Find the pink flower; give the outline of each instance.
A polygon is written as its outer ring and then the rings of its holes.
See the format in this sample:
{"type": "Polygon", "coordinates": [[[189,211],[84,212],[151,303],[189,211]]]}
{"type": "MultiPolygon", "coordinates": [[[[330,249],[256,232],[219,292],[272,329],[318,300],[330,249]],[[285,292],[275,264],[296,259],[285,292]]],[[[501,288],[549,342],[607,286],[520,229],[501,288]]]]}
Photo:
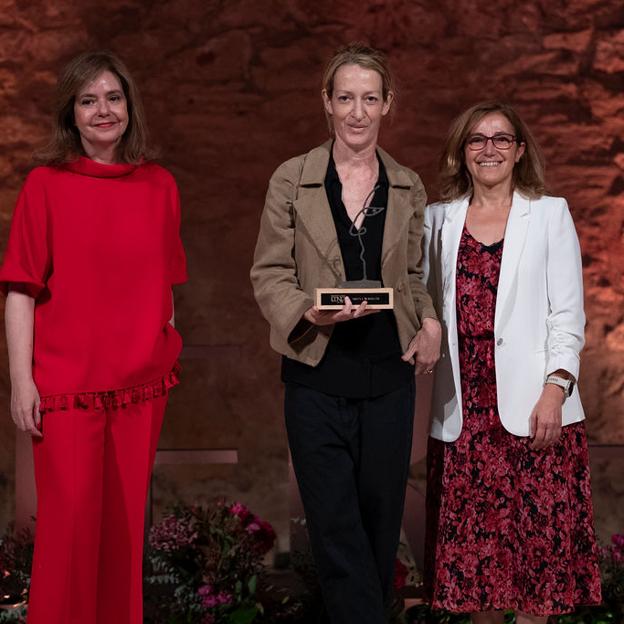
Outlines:
{"type": "Polygon", "coordinates": [[[273,547],[276,537],[275,531],[270,523],[255,516],[253,520],[246,528],[246,531],[251,535],[253,535],[255,542],[253,548],[256,553],[263,555],[267,553],[273,547]]]}
{"type": "Polygon", "coordinates": [[[216,595],[207,594],[202,597],[202,601],[201,603],[204,608],[212,608],[219,605],[216,595]]]}
{"type": "Polygon", "coordinates": [[[223,591],[216,593],[214,587],[207,583],[198,589],[198,593],[202,600],[202,606],[209,609],[223,605],[229,605],[232,601],[232,595],[223,591]]]}
{"type": "Polygon", "coordinates": [[[149,535],[149,543],[154,549],[169,552],[177,551],[194,543],[198,535],[193,519],[187,516],[179,518],[174,515],[168,515],[161,522],[151,528],[149,535]]]}
{"type": "Polygon", "coordinates": [[[216,597],[218,605],[228,605],[232,603],[232,595],[226,592],[219,592],[219,593],[216,597]]]}
{"type": "Polygon", "coordinates": [[[235,502],[230,506],[229,510],[232,515],[238,517],[241,521],[245,521],[249,517],[250,513],[249,509],[246,506],[239,502],[235,502]]]}
{"type": "Polygon", "coordinates": [[[207,608],[211,608],[217,605],[216,596],[213,595],[213,587],[208,584],[201,586],[198,590],[198,595],[202,598],[201,603],[203,607],[207,608]]]}

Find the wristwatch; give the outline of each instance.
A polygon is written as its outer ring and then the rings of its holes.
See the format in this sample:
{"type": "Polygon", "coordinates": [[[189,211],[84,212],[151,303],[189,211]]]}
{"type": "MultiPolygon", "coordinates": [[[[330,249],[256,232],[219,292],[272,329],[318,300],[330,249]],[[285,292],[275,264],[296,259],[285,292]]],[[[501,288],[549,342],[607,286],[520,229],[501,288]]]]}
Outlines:
{"type": "Polygon", "coordinates": [[[564,392],[565,398],[570,397],[574,388],[574,380],[570,379],[566,379],[562,377],[553,374],[549,374],[546,378],[544,383],[556,385],[562,388],[564,392]]]}

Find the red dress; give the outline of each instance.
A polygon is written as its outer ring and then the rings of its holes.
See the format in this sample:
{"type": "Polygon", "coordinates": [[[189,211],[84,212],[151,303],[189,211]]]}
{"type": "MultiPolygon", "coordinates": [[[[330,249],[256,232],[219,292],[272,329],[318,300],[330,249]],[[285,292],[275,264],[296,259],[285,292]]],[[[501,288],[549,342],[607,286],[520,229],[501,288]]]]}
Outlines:
{"type": "Polygon", "coordinates": [[[529,448],[530,439],[512,435],[503,428],[498,414],[494,357],[494,316],[503,242],[488,246],[478,243],[464,227],[457,259],[457,315],[464,427],[456,442],[446,443],[430,437],[428,455],[427,525],[425,586],[433,607],[456,612],[468,612],[512,608],[536,615],[558,614],[573,611],[576,605],[601,603],[598,555],[593,526],[588,455],[583,422],[563,427],[561,439],[548,449],[534,451],[529,448]]]}
{"type": "Polygon", "coordinates": [[[180,334],[168,323],[172,313],[171,285],[186,281],[185,256],[179,236],[180,212],[177,187],[173,178],[164,168],[152,163],[106,165],[83,157],[59,167],[37,167],[28,176],[15,207],[8,244],[0,274],[0,288],[6,293],[9,287],[22,290],[35,298],[33,376],[41,397],[41,412],[75,407],[100,408],[140,402],[163,394],[177,382],[177,359],[182,346],[180,334]]]}

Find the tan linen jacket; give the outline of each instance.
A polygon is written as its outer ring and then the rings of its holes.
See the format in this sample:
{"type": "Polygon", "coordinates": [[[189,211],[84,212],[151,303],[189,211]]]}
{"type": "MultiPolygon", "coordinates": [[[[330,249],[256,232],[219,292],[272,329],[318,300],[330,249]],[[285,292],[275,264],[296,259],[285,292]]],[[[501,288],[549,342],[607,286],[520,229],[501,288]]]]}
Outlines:
{"type": "MultiPolygon", "coordinates": [[[[251,276],[255,297],[263,315],[270,324],[270,344],[278,353],[314,367],[322,359],[334,326],[316,327],[301,320],[305,311],[314,305],[314,289],[320,287],[336,287],[345,280],[345,272],[335,226],[324,186],[332,142],[329,141],[305,154],[288,160],[276,170],[270,181],[260,225],[251,276]]],[[[384,286],[394,288],[394,311],[401,345],[404,352],[426,317],[437,318],[431,299],[422,280],[421,245],[426,194],[418,175],[397,163],[385,152],[379,148],[378,153],[386,169],[389,182],[389,193],[382,248],[381,268],[384,286]]]]}

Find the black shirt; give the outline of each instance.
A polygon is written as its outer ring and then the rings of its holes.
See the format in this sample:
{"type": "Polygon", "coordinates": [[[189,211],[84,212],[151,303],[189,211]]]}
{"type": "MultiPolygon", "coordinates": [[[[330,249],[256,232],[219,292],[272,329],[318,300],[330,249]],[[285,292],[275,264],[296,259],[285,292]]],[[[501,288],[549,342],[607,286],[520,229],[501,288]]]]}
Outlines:
{"type": "MultiPolygon", "coordinates": [[[[358,399],[379,396],[395,390],[412,380],[414,373],[413,366],[401,360],[402,353],[394,315],[390,309],[372,315],[336,324],[323,358],[315,368],[283,356],[282,362],[282,381],[303,384],[326,394],[358,399]]],[[[331,154],[324,183],[336,230],[347,280],[359,280],[363,278],[358,237],[350,235],[351,221],[342,200],[342,185],[331,154]]],[[[388,199],[388,178],[382,162],[378,157],[379,175],[375,192],[369,206],[386,208],[374,216],[367,216],[362,225],[366,230],[363,238],[368,279],[381,281],[381,255],[388,199]]]]}

